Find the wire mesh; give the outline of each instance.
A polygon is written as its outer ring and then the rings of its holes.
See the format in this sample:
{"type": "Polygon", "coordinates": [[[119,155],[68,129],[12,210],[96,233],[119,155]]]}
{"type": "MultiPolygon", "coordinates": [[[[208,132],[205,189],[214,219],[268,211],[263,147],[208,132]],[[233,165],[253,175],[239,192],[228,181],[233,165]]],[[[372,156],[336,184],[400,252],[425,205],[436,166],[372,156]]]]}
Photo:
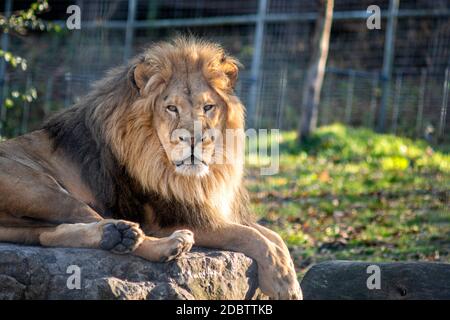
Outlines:
{"type": "MultiPolygon", "coordinates": [[[[10,37],[10,50],[27,58],[30,69],[22,73],[7,69],[2,89],[5,93],[13,88],[32,86],[38,90],[38,99],[27,106],[3,110],[3,135],[11,136],[37,128],[44,118],[53,111],[70,105],[85,94],[92,82],[100,78],[107,69],[122,64],[126,54],[126,34],[129,0],[89,0],[67,1],[50,1],[51,9],[43,18],[64,23],[67,18],[66,8],[72,4],[80,5],[82,14],[81,30],[66,31],[62,34],[45,34],[31,33],[26,37],[10,37]]],[[[389,84],[389,96],[386,115],[387,132],[442,141],[450,141],[450,112],[446,112],[448,101],[448,80],[445,75],[450,65],[450,0],[427,1],[417,0],[401,0],[395,39],[392,79],[389,84]]],[[[390,0],[376,1],[336,0],[327,68],[322,90],[319,111],[319,124],[343,122],[353,126],[375,127],[379,111],[382,79],[380,75],[384,57],[386,14],[390,0]],[[370,4],[379,4],[382,14],[382,30],[368,30],[365,18],[355,18],[353,12],[365,12],[370,4]]],[[[314,15],[317,11],[317,1],[269,0],[266,11],[260,78],[258,82],[254,125],[258,127],[296,130],[300,120],[303,84],[311,47],[311,40],[314,29],[314,15]]],[[[245,66],[241,73],[237,90],[245,104],[249,101],[249,91],[255,80],[250,73],[254,54],[256,21],[259,1],[205,0],[137,0],[135,22],[131,25],[132,37],[130,52],[135,54],[153,42],[168,38],[178,33],[190,33],[222,43],[228,52],[238,57],[245,66]]],[[[24,8],[31,2],[14,0],[13,10],[24,8]]],[[[0,1],[0,8],[4,7],[4,1],[0,1]]]]}

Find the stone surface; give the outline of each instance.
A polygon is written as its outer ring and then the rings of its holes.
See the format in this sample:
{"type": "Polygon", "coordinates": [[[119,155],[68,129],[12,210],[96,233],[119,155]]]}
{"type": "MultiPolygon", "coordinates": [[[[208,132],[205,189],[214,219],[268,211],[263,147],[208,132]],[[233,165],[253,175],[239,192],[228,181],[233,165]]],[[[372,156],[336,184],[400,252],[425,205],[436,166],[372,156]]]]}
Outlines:
{"type": "Polygon", "coordinates": [[[178,260],[167,263],[154,263],[129,255],[115,255],[102,250],[61,248],[47,248],[15,245],[11,244],[0,244],[0,299],[249,299],[262,298],[257,285],[257,266],[255,262],[241,253],[196,249],[178,260]],[[79,269],[80,289],[77,289],[76,275],[79,269]]]}
{"type": "Polygon", "coordinates": [[[373,299],[394,300],[450,299],[450,264],[446,263],[424,262],[387,262],[383,263],[371,262],[336,261],[327,261],[315,265],[310,268],[302,280],[301,285],[305,300],[352,300],[356,299],[367,300],[373,299]]]}

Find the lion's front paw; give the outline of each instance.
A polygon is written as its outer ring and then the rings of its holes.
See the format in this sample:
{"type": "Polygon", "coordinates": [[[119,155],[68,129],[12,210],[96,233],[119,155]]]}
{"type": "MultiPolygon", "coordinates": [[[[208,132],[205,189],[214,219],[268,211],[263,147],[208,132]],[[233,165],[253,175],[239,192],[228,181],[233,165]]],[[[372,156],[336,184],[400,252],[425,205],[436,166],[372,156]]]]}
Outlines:
{"type": "Polygon", "coordinates": [[[145,237],[144,233],[143,233],[138,224],[126,221],[120,220],[107,220],[101,224],[102,231],[102,235],[100,243],[100,248],[106,250],[110,251],[114,253],[123,254],[128,253],[133,251],[141,244],[145,237]]]}
{"type": "Polygon", "coordinates": [[[161,260],[163,262],[167,262],[180,257],[185,253],[190,251],[194,243],[194,235],[192,231],[188,230],[177,230],[170,235],[167,239],[166,247],[164,251],[165,254],[162,255],[161,260]]]}
{"type": "Polygon", "coordinates": [[[258,263],[259,284],[261,291],[272,299],[291,300],[302,300],[303,298],[302,292],[299,284],[292,260],[287,250],[282,249],[275,245],[273,245],[268,252],[266,263],[258,263]]]}

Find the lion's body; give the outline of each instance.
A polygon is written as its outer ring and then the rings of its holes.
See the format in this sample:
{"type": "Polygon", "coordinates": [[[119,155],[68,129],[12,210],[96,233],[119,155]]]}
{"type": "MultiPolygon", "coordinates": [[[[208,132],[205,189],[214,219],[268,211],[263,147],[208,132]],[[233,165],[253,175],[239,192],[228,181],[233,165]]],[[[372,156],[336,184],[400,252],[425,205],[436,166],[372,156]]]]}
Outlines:
{"type": "Polygon", "coordinates": [[[104,79],[95,84],[93,90],[76,105],[57,114],[47,121],[42,129],[0,144],[0,241],[41,244],[47,246],[67,246],[101,248],[118,253],[130,252],[150,260],[165,261],[176,258],[191,248],[194,238],[199,245],[241,251],[255,258],[260,266],[260,282],[265,292],[274,297],[299,297],[298,286],[286,247],[276,234],[254,223],[249,213],[247,193],[242,183],[243,171],[243,136],[235,135],[236,145],[232,147],[219,145],[213,129],[225,136],[225,130],[244,130],[244,109],[232,90],[237,77],[237,61],[227,56],[219,46],[194,39],[179,38],[173,41],[154,45],[144,54],[131,61],[130,65],[112,70],[104,79]],[[196,136],[195,123],[201,124],[201,136],[196,136]],[[191,138],[179,133],[179,128],[192,134],[191,138]],[[227,160],[223,163],[213,161],[220,156],[227,160]],[[152,238],[156,235],[164,238],[152,238]]]}

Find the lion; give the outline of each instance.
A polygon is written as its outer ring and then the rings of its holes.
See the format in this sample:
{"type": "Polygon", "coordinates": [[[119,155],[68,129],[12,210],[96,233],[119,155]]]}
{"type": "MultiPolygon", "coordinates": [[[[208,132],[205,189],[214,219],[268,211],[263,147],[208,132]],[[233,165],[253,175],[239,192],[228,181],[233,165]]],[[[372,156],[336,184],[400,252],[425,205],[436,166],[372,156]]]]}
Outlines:
{"type": "Polygon", "coordinates": [[[236,143],[230,147],[217,137],[226,130],[240,130],[244,128],[245,110],[234,90],[240,65],[238,60],[227,54],[220,45],[193,37],[178,37],[171,40],[154,44],[127,64],[112,70],[101,80],[95,83],[92,89],[81,101],[51,117],[40,129],[0,143],[0,241],[54,247],[98,248],[120,254],[132,254],[151,261],[166,262],[180,257],[195,245],[205,247],[241,252],[257,261],[259,287],[264,294],[273,299],[301,299],[302,295],[292,260],[286,245],[278,234],[256,223],[249,209],[249,197],[243,185],[244,165],[242,147],[246,139],[241,135],[232,136],[236,143]],[[225,161],[214,161],[219,154],[225,161]]]}

